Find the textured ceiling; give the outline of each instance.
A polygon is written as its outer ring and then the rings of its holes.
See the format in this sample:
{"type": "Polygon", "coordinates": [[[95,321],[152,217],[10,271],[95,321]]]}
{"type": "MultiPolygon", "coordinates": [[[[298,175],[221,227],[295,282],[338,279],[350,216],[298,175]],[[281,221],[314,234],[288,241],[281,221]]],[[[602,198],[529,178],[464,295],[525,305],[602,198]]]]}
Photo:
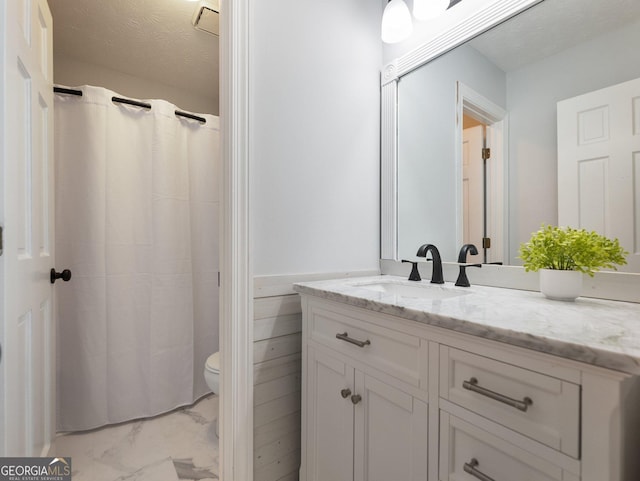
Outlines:
{"type": "Polygon", "coordinates": [[[505,72],[511,71],[613,30],[625,24],[636,21],[640,18],[640,0],[546,0],[527,11],[471,41],[470,45],[482,53],[505,72]]]}
{"type": "Polygon", "coordinates": [[[48,0],[54,19],[54,45],[55,53],[114,69],[132,75],[153,80],[190,91],[209,98],[217,98],[219,89],[218,74],[219,63],[218,38],[194,28],[191,21],[198,3],[185,0],[48,0]]]}

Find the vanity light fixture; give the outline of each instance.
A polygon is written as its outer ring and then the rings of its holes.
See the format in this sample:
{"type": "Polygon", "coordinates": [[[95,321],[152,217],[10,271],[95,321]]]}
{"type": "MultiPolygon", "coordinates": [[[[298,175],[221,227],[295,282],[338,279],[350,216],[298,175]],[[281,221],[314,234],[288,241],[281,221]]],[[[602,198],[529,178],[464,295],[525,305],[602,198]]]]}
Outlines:
{"type": "Polygon", "coordinates": [[[389,1],[383,12],[381,37],[383,42],[388,43],[396,43],[406,39],[412,32],[413,26],[410,12],[404,0],[389,0],[389,1]]]}
{"type": "Polygon", "coordinates": [[[413,0],[413,16],[419,20],[427,20],[436,18],[446,11],[450,4],[450,0],[413,0]]]}

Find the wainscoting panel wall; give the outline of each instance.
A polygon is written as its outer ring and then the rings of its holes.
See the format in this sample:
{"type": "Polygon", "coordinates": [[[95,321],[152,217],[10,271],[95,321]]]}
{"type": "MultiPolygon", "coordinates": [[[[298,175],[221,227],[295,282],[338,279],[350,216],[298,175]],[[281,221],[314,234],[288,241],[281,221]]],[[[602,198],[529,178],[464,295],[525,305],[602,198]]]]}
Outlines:
{"type": "Polygon", "coordinates": [[[297,481],[299,476],[300,454],[301,368],[301,305],[299,296],[292,289],[292,283],[325,279],[379,275],[378,270],[353,273],[333,273],[285,276],[273,276],[255,277],[254,283],[254,481],[297,481]]]}

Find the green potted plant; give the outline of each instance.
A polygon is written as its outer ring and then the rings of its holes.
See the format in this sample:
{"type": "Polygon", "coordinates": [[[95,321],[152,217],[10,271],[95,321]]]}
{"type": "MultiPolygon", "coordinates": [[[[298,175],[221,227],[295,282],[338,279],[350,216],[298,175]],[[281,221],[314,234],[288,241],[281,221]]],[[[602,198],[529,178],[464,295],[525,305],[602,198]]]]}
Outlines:
{"type": "Polygon", "coordinates": [[[560,227],[543,224],[540,230],[533,233],[529,241],[520,245],[519,258],[523,260],[525,271],[540,271],[540,290],[546,297],[561,300],[573,300],[579,296],[581,291],[583,274],[587,274],[592,277],[599,269],[611,269],[618,270],[616,266],[626,264],[626,257],[628,253],[620,245],[618,239],[610,239],[595,232],[567,227],[560,227]]]}

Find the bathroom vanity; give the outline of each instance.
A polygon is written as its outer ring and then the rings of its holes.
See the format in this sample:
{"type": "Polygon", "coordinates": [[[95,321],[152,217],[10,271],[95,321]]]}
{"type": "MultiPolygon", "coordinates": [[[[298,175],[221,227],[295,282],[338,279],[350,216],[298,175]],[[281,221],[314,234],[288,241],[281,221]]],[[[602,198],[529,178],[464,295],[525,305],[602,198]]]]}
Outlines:
{"type": "Polygon", "coordinates": [[[637,481],[640,477],[640,304],[581,298],[575,304],[548,300],[539,293],[486,287],[457,288],[448,283],[441,286],[389,276],[295,284],[295,290],[302,295],[303,321],[302,450],[301,479],[308,481],[470,480],[493,481],[637,481]]]}

